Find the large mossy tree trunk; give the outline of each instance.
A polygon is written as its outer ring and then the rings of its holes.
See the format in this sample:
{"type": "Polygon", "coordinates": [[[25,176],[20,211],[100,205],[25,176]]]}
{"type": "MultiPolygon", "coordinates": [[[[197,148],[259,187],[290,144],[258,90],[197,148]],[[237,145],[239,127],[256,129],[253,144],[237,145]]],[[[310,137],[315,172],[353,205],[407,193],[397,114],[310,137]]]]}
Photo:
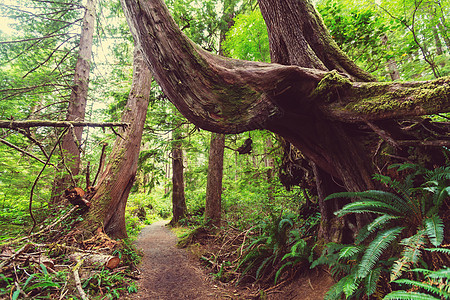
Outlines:
{"type": "MultiPolygon", "coordinates": [[[[95,27],[96,7],[97,0],[87,0],[85,7],[85,12],[82,24],[79,47],[78,59],[75,68],[71,95],[70,96],[66,121],[84,121],[87,101],[89,80],[93,40],[93,35],[95,27]]],[[[56,179],[52,193],[52,203],[58,203],[62,192],[71,185],[75,185],[75,182],[72,181],[74,176],[78,175],[80,168],[80,145],[83,131],[83,127],[72,127],[62,140],[61,146],[63,153],[64,162],[70,174],[64,175],[56,179]]]]}
{"type": "Polygon", "coordinates": [[[142,135],[145,122],[148,105],[149,105],[151,81],[152,76],[142,54],[143,53],[137,44],[134,51],[133,70],[133,80],[130,93],[122,118],[122,122],[131,124],[125,129],[119,131],[120,136],[117,137],[110,155],[105,169],[100,178],[99,182],[96,186],[96,192],[94,196],[91,200],[92,205],[85,220],[81,226],[84,230],[92,231],[101,226],[110,237],[117,238],[123,238],[127,237],[125,222],[125,209],[129,193],[134,183],[136,174],[142,135]]]}
{"type": "MultiPolygon", "coordinates": [[[[420,126],[410,126],[422,121],[414,117],[450,110],[450,77],[428,82],[394,83],[376,83],[371,76],[359,68],[340,50],[327,31],[320,17],[309,0],[290,0],[280,1],[260,0],[259,4],[268,27],[272,60],[279,63],[270,64],[222,58],[205,51],[186,38],[177,27],[161,0],[146,1],[121,0],[128,20],[136,30],[133,34],[142,45],[148,62],[165,94],[188,119],[201,128],[222,133],[236,133],[257,129],[267,129],[280,135],[301,151],[303,155],[316,169],[315,175],[319,177],[318,194],[324,219],[322,232],[328,232],[329,227],[341,232],[355,224],[336,224],[332,211],[341,203],[323,202],[324,197],[336,190],[359,191],[378,187],[371,177],[376,172],[382,172],[389,163],[404,160],[413,150],[409,148],[430,150],[430,163],[440,164],[439,147],[450,144],[448,124],[432,125],[439,127],[442,134],[432,134],[419,130],[420,126]],[[380,157],[379,152],[389,152],[390,156],[380,157]]],[[[328,239],[343,240],[343,235],[338,233],[328,239]]]]}

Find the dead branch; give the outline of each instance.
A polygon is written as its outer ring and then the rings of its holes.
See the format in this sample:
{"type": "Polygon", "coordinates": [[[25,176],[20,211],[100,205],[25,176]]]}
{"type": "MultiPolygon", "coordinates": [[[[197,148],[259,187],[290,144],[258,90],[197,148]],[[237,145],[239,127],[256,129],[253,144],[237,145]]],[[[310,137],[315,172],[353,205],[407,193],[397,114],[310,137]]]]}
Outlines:
{"type": "Polygon", "coordinates": [[[88,298],[82,287],[78,271],[81,266],[83,262],[83,260],[79,259],[78,258],[77,263],[73,269],[73,274],[77,289],[80,295],[83,300],[88,300],[88,298]]]}
{"type": "Polygon", "coordinates": [[[116,268],[119,264],[120,262],[120,258],[116,256],[104,254],[99,254],[85,253],[75,252],[68,257],[72,260],[76,262],[80,260],[81,259],[86,263],[89,265],[93,266],[97,265],[98,266],[104,266],[108,268],[108,269],[112,269],[116,268]]]}
{"type": "Polygon", "coordinates": [[[6,259],[1,263],[0,264],[0,270],[11,261],[13,260],[21,254],[29,249],[32,245],[33,244],[26,244],[15,253],[6,259]]]}
{"type": "Polygon", "coordinates": [[[0,128],[19,128],[42,127],[72,127],[70,126],[79,127],[99,127],[103,128],[108,127],[121,127],[126,128],[130,123],[116,122],[105,122],[101,123],[95,122],[70,121],[60,121],[38,120],[15,121],[13,120],[0,120],[0,128]]]}
{"type": "Polygon", "coordinates": [[[101,154],[100,158],[99,165],[98,169],[93,182],[92,185],[93,186],[95,186],[96,183],[99,175],[101,172],[104,164],[106,153],[105,154],[106,147],[109,145],[106,143],[105,142],[102,146],[101,154]]]}

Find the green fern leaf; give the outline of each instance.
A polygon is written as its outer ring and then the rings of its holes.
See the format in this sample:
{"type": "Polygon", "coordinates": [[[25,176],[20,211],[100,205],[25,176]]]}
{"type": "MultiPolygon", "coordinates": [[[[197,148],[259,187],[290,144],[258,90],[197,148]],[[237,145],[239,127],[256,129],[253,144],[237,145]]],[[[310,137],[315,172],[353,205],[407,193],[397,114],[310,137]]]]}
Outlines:
{"type": "Polygon", "coordinates": [[[340,300],[343,293],[343,286],[347,279],[350,275],[346,275],[348,276],[343,277],[340,281],[333,285],[324,297],[324,300],[340,300]]]}
{"type": "Polygon", "coordinates": [[[378,234],[376,238],[370,243],[359,265],[358,272],[358,278],[365,278],[374,266],[384,250],[391,244],[391,242],[395,240],[400,233],[405,227],[394,227],[396,228],[389,229],[378,234]]]}
{"type": "Polygon", "coordinates": [[[339,254],[339,260],[343,258],[350,258],[355,255],[362,251],[364,249],[360,246],[347,246],[349,247],[342,248],[339,254]]]}
{"type": "Polygon", "coordinates": [[[399,279],[394,281],[395,283],[402,284],[406,284],[415,287],[421,288],[430,293],[433,293],[439,296],[442,296],[448,298],[450,295],[444,291],[438,288],[433,286],[430,284],[426,282],[422,282],[406,279],[399,279]]]}
{"type": "Polygon", "coordinates": [[[380,277],[382,268],[377,268],[372,270],[371,270],[368,275],[365,279],[365,283],[366,293],[368,296],[372,295],[376,290],[378,281],[380,277]]]}
{"type": "Polygon", "coordinates": [[[363,242],[368,236],[376,230],[383,227],[391,221],[400,218],[400,217],[387,214],[385,214],[378,217],[371,223],[365,226],[360,230],[359,231],[355,239],[355,244],[359,244],[363,242]]]}
{"type": "Polygon", "coordinates": [[[402,272],[408,269],[412,264],[416,264],[421,256],[421,250],[425,243],[425,232],[422,230],[412,236],[401,241],[401,244],[405,246],[401,256],[393,265],[391,272],[390,280],[392,281],[396,279],[401,276],[402,272]]]}
{"type": "Polygon", "coordinates": [[[366,201],[359,201],[350,203],[346,205],[340,210],[334,213],[340,217],[350,213],[363,213],[367,212],[379,214],[384,214],[397,215],[399,216],[403,215],[402,211],[392,205],[379,201],[368,200],[366,201]]]}
{"type": "Polygon", "coordinates": [[[444,225],[442,219],[437,215],[433,215],[433,216],[424,220],[424,224],[426,229],[426,233],[429,237],[432,244],[437,247],[438,246],[443,242],[444,236],[444,225]]]}
{"type": "Polygon", "coordinates": [[[390,293],[383,298],[383,300],[394,300],[398,299],[403,300],[440,300],[440,299],[427,294],[415,292],[399,291],[395,291],[390,293]]]}
{"type": "Polygon", "coordinates": [[[444,248],[425,248],[425,250],[432,252],[440,252],[445,254],[450,255],[450,249],[444,248]]]}
{"type": "Polygon", "coordinates": [[[347,298],[353,295],[358,288],[360,283],[360,280],[354,275],[356,274],[349,274],[351,275],[347,276],[342,288],[344,293],[345,294],[347,298]]]}

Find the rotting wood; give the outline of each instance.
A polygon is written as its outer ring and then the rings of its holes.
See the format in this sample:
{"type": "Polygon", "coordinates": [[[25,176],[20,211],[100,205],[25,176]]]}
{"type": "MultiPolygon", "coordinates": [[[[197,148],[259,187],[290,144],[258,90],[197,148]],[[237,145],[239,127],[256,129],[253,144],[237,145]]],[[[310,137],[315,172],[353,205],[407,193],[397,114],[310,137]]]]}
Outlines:
{"type": "Polygon", "coordinates": [[[69,257],[72,261],[76,262],[80,260],[82,260],[87,264],[91,266],[104,266],[108,268],[109,269],[113,269],[117,267],[120,263],[120,257],[105,254],[101,254],[85,253],[78,252],[71,254],[69,257]]]}

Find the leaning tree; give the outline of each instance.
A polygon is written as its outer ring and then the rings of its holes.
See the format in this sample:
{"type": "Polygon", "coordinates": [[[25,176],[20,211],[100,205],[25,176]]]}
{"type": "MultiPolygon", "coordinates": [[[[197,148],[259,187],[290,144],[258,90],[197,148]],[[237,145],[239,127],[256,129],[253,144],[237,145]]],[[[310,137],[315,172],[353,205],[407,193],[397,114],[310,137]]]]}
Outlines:
{"type": "MultiPolygon", "coordinates": [[[[427,82],[379,83],[369,74],[355,65],[338,47],[328,32],[321,18],[309,0],[258,1],[268,29],[272,64],[230,59],[211,54],[189,40],[175,24],[162,0],[121,0],[129,24],[136,40],[141,45],[147,62],[166,95],[191,122],[204,129],[221,133],[238,133],[249,130],[266,129],[278,134],[298,149],[309,163],[314,174],[322,217],[322,228],[329,239],[341,240],[345,226],[352,226],[343,221],[332,218],[332,213],[339,203],[322,200],[329,194],[340,190],[355,191],[378,188],[371,176],[377,172],[384,172],[387,164],[404,160],[415,161],[430,165],[443,163],[442,146],[450,147],[449,127],[447,123],[434,124],[421,116],[450,111],[450,77],[427,82]],[[381,156],[381,152],[389,154],[381,156]]],[[[361,220],[353,220],[358,227],[361,220]]]]}

